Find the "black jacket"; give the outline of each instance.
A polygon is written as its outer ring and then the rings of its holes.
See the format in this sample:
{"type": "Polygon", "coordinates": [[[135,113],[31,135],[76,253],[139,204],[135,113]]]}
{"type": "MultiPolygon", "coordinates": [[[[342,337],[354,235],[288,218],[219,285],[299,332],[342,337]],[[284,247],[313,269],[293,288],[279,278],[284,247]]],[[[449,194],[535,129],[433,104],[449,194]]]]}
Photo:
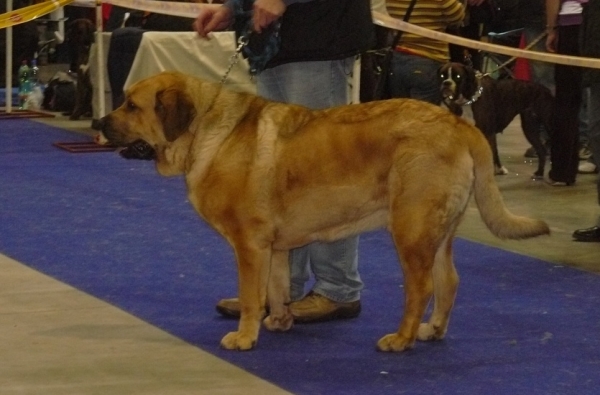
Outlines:
{"type": "Polygon", "coordinates": [[[295,3],[288,6],[282,18],[281,25],[281,48],[275,57],[268,62],[267,68],[290,62],[309,61],[336,60],[345,58],[363,52],[373,44],[374,37],[369,0],[316,0],[305,2],[295,3]]]}

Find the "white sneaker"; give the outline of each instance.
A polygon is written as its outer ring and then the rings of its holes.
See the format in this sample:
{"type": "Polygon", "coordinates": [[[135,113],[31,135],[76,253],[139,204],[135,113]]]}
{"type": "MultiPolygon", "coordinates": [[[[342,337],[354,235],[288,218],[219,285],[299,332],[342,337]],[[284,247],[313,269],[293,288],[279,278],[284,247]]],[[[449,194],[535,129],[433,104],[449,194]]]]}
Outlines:
{"type": "Polygon", "coordinates": [[[578,167],[578,173],[585,174],[590,174],[597,173],[598,171],[597,167],[594,163],[587,161],[586,162],[580,163],[578,167]]]}
{"type": "Polygon", "coordinates": [[[588,147],[584,146],[579,151],[579,159],[582,160],[588,160],[592,155],[592,154],[588,147]]]}

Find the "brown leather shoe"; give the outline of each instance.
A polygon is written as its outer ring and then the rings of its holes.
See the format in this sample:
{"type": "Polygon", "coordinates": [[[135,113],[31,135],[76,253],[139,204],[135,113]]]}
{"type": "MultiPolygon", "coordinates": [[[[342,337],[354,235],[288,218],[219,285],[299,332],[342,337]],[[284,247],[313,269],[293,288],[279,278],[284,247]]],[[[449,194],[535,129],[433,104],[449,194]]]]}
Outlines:
{"type": "Polygon", "coordinates": [[[217,312],[226,317],[233,318],[240,318],[240,312],[241,308],[240,307],[239,298],[235,298],[221,299],[216,305],[217,312]]]}
{"type": "MultiPolygon", "coordinates": [[[[290,308],[295,322],[300,323],[319,322],[338,319],[348,319],[357,317],[361,311],[361,303],[358,301],[344,303],[332,301],[324,296],[311,292],[302,299],[291,303],[290,308]]],[[[240,318],[240,306],[238,298],[221,299],[216,306],[217,312],[226,317],[235,318],[240,318]]]]}
{"type": "MultiPolygon", "coordinates": [[[[241,308],[240,307],[239,298],[235,298],[221,299],[216,306],[217,313],[218,312],[225,317],[232,318],[240,318],[240,312],[241,308]]],[[[269,306],[266,306],[266,313],[268,314],[269,310],[269,306]]]]}
{"type": "Polygon", "coordinates": [[[326,297],[312,291],[302,299],[291,303],[290,308],[295,322],[299,323],[318,322],[340,319],[356,318],[361,313],[361,305],[360,301],[348,302],[336,302],[326,297]]]}

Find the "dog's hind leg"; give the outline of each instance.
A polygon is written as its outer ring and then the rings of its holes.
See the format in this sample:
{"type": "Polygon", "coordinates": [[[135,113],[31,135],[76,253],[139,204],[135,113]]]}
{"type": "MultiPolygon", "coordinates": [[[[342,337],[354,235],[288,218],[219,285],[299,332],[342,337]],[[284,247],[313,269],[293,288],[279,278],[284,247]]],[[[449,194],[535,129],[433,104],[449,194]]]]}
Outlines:
{"type": "Polygon", "coordinates": [[[268,286],[269,315],[263,321],[266,328],[272,331],[287,331],[293,326],[293,317],[289,308],[290,296],[289,250],[273,250],[272,255],[268,286]]]}
{"type": "MultiPolygon", "coordinates": [[[[430,212],[427,203],[410,204],[415,199],[404,199],[402,203],[394,201],[392,211],[391,232],[402,266],[404,277],[405,303],[404,313],[398,331],[384,336],[377,342],[377,349],[381,351],[393,351],[397,352],[412,348],[417,337],[418,330],[432,295],[433,287],[432,269],[439,240],[439,229],[441,224],[434,213],[430,212]]],[[[427,197],[423,201],[432,203],[427,197]]]]}
{"type": "Polygon", "coordinates": [[[444,241],[438,250],[435,259],[433,270],[434,304],[432,315],[427,323],[422,323],[419,328],[418,335],[418,339],[422,341],[442,339],[446,333],[449,321],[451,311],[453,307],[458,287],[459,279],[453,262],[452,249],[452,243],[454,236],[454,229],[444,241]]]}

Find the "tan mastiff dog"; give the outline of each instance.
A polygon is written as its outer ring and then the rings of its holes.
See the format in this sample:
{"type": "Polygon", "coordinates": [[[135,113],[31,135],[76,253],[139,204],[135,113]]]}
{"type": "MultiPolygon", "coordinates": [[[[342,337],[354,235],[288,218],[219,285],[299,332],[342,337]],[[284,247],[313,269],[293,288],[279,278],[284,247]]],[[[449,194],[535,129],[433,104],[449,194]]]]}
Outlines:
{"type": "Polygon", "coordinates": [[[404,273],[405,311],[398,330],[381,338],[376,346],[383,351],[400,351],[413,347],[416,339],[425,340],[441,339],[445,336],[458,285],[458,278],[452,259],[452,241],[470,197],[473,193],[483,220],[492,233],[501,238],[522,239],[550,233],[546,222],[512,215],[505,207],[495,181],[490,147],[480,131],[444,109],[419,101],[408,99],[388,100],[315,111],[300,106],[272,102],[250,94],[233,92],[220,85],[170,71],[141,81],[128,90],[125,103],[103,119],[103,133],[111,143],[123,146],[142,140],[155,149],[157,171],[163,175],[185,174],[190,201],[199,214],[231,244],[237,259],[241,313],[238,330],[227,334],[220,342],[225,349],[248,350],[255,346],[268,297],[270,313],[263,321],[268,330],[289,330],[294,320],[289,310],[289,250],[317,240],[332,241],[384,226],[391,232],[404,273]],[[422,323],[426,308],[433,296],[434,308],[429,321],[422,323]]]}

